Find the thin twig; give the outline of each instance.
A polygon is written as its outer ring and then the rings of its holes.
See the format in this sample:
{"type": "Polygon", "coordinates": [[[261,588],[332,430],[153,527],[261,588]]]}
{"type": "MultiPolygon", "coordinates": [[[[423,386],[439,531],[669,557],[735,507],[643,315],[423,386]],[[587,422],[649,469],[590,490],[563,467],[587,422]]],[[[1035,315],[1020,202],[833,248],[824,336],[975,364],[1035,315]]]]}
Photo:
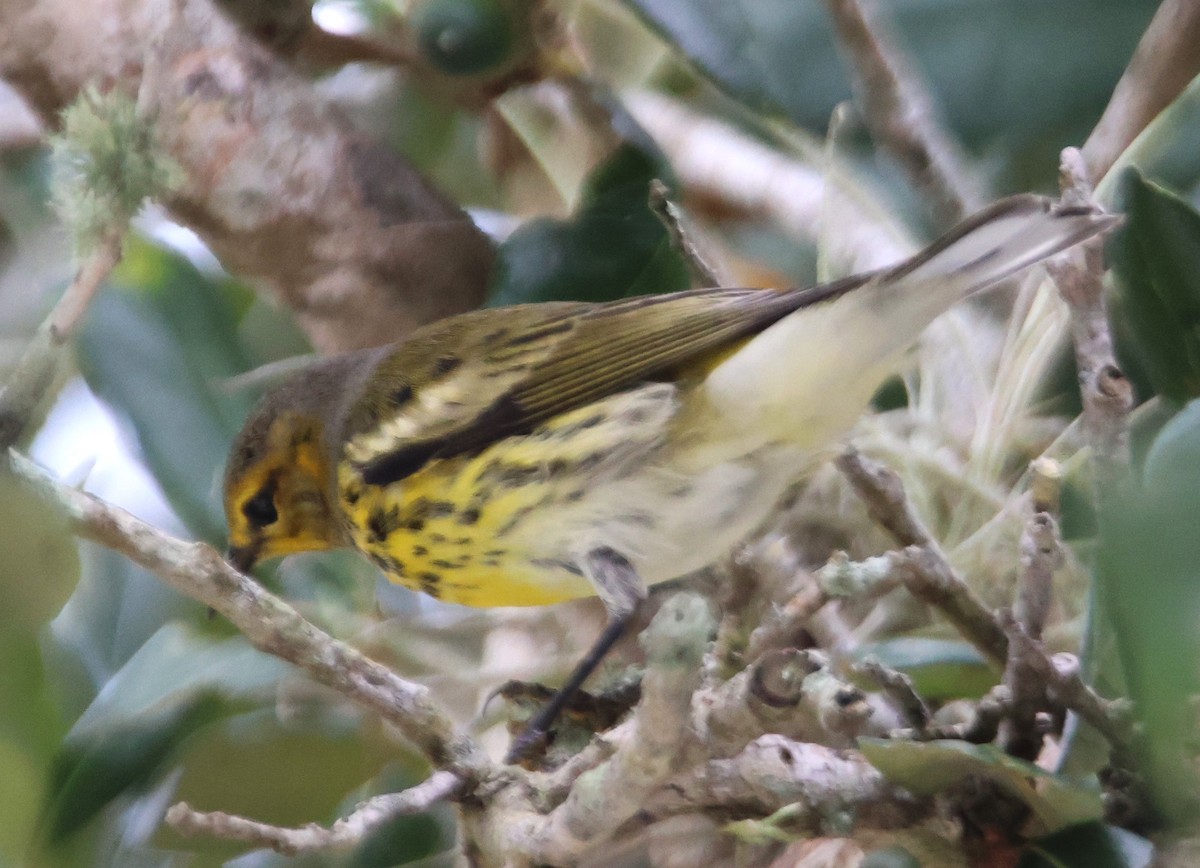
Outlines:
{"type": "Polygon", "coordinates": [[[1031,655],[1031,660],[1050,687],[1052,696],[1066,708],[1075,712],[1082,718],[1094,726],[1116,747],[1129,750],[1133,735],[1133,723],[1130,703],[1126,699],[1107,700],[1099,696],[1083,679],[1078,658],[1072,654],[1061,652],[1048,657],[1038,645],[1036,650],[1042,652],[1031,655]]]}
{"type": "Polygon", "coordinates": [[[678,205],[671,200],[667,186],[660,179],[653,179],[650,184],[649,207],[668,230],[672,248],[682,256],[695,286],[705,288],[725,285],[716,271],[705,259],[683,226],[683,214],[678,205]]]}
{"type": "Polygon", "coordinates": [[[452,798],[463,789],[464,781],[460,776],[448,771],[437,771],[420,784],[401,792],[377,796],[360,805],[354,812],[327,827],[314,824],[291,828],[272,825],[218,811],[210,812],[197,811],[183,801],[167,810],[166,822],[179,833],[188,836],[207,836],[219,839],[244,842],[259,847],[267,847],[286,855],[352,848],[359,844],[371,833],[394,818],[426,811],[435,804],[452,798]]]}
{"type": "Polygon", "coordinates": [[[909,502],[899,475],[877,462],[868,459],[851,446],[834,461],[837,467],[850,483],[866,507],[872,520],[889,532],[901,546],[926,545],[934,542],[932,535],[912,508],[909,502]]]}
{"type": "Polygon", "coordinates": [[[1029,761],[1035,760],[1041,751],[1044,733],[1038,722],[1039,715],[1045,711],[1047,704],[1047,684],[1041,676],[1042,671],[1033,658],[1042,657],[1040,645],[1021,627],[1015,617],[1008,616],[1008,623],[1014,626],[1007,633],[1009,640],[1009,656],[1002,682],[1008,687],[1011,700],[1007,715],[999,730],[1000,745],[1010,755],[1029,761]]]}
{"type": "MultiPolygon", "coordinates": [[[[1002,666],[1007,663],[1011,629],[1021,629],[1009,614],[998,617],[980,603],[915,516],[898,476],[850,449],[837,459],[837,464],[867,505],[873,517],[900,540],[924,537],[930,541],[924,545],[910,545],[905,551],[906,558],[897,562],[905,586],[911,593],[938,609],[987,657],[1002,666]]],[[[1083,682],[1077,670],[1061,665],[1049,656],[1039,642],[1031,642],[1021,650],[1039,677],[1064,705],[1091,723],[1116,747],[1128,747],[1130,736],[1120,704],[1105,700],[1083,682]]]]}
{"type": "Polygon", "coordinates": [[[855,671],[875,681],[912,728],[918,733],[924,732],[931,719],[931,711],[917,692],[910,677],[903,673],[885,664],[877,658],[869,657],[854,666],[855,671]]]}
{"type": "Polygon", "coordinates": [[[428,688],[406,680],[342,642],[336,640],[302,617],[297,611],[227,564],[210,545],[177,539],[93,495],[62,484],[21,454],[9,449],[7,462],[13,473],[39,495],[64,511],[75,533],[121,553],[184,594],[226,616],[255,647],[298,665],[313,678],[387,719],[437,767],[452,770],[470,782],[493,773],[492,764],[471,740],[458,732],[446,713],[430,700],[428,688]]]}
{"type": "Polygon", "coordinates": [[[737,210],[764,219],[794,237],[815,241],[822,235],[828,197],[837,197],[840,219],[838,224],[839,246],[854,253],[853,271],[866,271],[891,265],[914,253],[915,243],[900,224],[891,221],[874,207],[873,200],[861,189],[856,189],[845,174],[814,166],[774,149],[729,124],[695,112],[685,104],[659,93],[643,91],[623,95],[626,107],[666,153],[683,186],[692,195],[720,203],[722,210],[737,210]]]}
{"type": "Polygon", "coordinates": [[[840,45],[847,55],[854,74],[855,89],[867,124],[877,142],[894,155],[919,189],[926,193],[941,216],[949,222],[954,222],[985,204],[978,186],[966,170],[962,150],[940,123],[931,98],[911,65],[895,45],[873,10],[869,13],[860,0],[827,0],[840,45]]]}
{"type": "Polygon", "coordinates": [[[1065,558],[1056,514],[1061,476],[1057,463],[1049,459],[1038,459],[1031,469],[1031,493],[1035,511],[1028,518],[1020,541],[1021,579],[1015,609],[1016,617],[1028,634],[1037,641],[1041,639],[1052,600],[1052,582],[1054,574],[1064,563],[1065,558]]]}
{"type": "Polygon", "coordinates": [[[822,584],[806,578],[783,605],[763,619],[759,626],[752,631],[747,644],[746,657],[753,659],[772,649],[784,647],[791,643],[812,616],[833,598],[822,584]]]}
{"type": "Polygon", "coordinates": [[[862,456],[857,450],[849,449],[836,459],[837,466],[866,505],[872,518],[892,534],[896,541],[907,547],[907,569],[903,575],[904,584],[913,595],[938,609],[987,657],[998,665],[1003,665],[1007,655],[1007,644],[1003,631],[990,611],[953,568],[938,544],[911,507],[899,476],[889,469],[862,456]]]}
{"type": "Polygon", "coordinates": [[[0,453],[17,443],[25,432],[38,405],[52,381],[64,347],[76,330],[88,305],[101,285],[120,261],[124,231],[109,233],[96,245],[78,270],[74,279],[28,344],[17,366],[0,394],[0,453]]]}
{"type": "Polygon", "coordinates": [[[1001,722],[1008,714],[1012,704],[1011,694],[1007,686],[1001,684],[994,687],[975,704],[970,718],[960,723],[930,725],[923,733],[916,734],[928,740],[937,740],[950,739],[967,741],[976,744],[984,744],[992,742],[997,736],[1001,722]]]}
{"type": "MultiPolygon", "coordinates": [[[[1050,262],[1047,267],[1071,312],[1071,331],[1082,397],[1084,436],[1093,453],[1097,467],[1097,479],[1101,486],[1109,486],[1124,477],[1129,465],[1128,416],[1133,404],[1132,386],[1117,364],[1105,303],[1103,281],[1103,239],[1094,239],[1056,261],[1050,262]]],[[[1078,149],[1068,148],[1062,152],[1061,183],[1064,204],[1094,205],[1091,187],[1082,155],[1078,149]]]]}
{"type": "Polygon", "coordinates": [[[1000,731],[1001,744],[1010,755],[1032,761],[1041,753],[1044,731],[1041,720],[1047,705],[1047,686],[1036,667],[1029,663],[1030,643],[1040,642],[1052,600],[1052,579],[1065,560],[1055,514],[1060,495],[1061,471],[1056,462],[1040,458],[1031,465],[1030,486],[1034,511],[1027,520],[1020,542],[1021,576],[1014,613],[1015,621],[1022,627],[1019,633],[1009,632],[1008,658],[1003,678],[1011,697],[1011,707],[1000,731]]]}

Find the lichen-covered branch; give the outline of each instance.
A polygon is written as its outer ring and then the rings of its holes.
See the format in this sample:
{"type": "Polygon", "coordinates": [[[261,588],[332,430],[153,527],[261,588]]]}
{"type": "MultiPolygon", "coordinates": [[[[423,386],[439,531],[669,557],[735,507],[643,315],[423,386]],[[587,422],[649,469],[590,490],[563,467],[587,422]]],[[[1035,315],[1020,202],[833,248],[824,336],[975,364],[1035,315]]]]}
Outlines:
{"type": "Polygon", "coordinates": [[[926,544],[909,545],[894,562],[900,580],[913,595],[937,609],[958,628],[965,638],[997,665],[1008,665],[1012,632],[1019,629],[1022,637],[1020,665],[1029,667],[1058,700],[1092,724],[1115,746],[1126,747],[1131,736],[1119,704],[1103,699],[1081,680],[1077,666],[1073,668],[1050,656],[1040,642],[1030,640],[1009,613],[994,614],[981,603],[950,564],[913,511],[899,478],[895,473],[850,449],[837,459],[838,466],[867,505],[872,517],[901,541],[926,539],[926,544]]]}
{"type": "Polygon", "coordinates": [[[794,741],[776,734],[761,736],[732,758],[711,760],[677,777],[644,807],[647,814],[657,818],[712,808],[747,816],[766,816],[787,805],[798,804],[801,809],[792,824],[817,835],[850,816],[859,828],[897,828],[910,825],[929,813],[932,801],[918,798],[888,783],[881,773],[856,752],[836,750],[822,745],[794,741]]]}
{"type": "Polygon", "coordinates": [[[674,770],[690,726],[692,695],[699,683],[700,663],[714,623],[704,600],[694,594],[679,594],[666,601],[641,639],[647,652],[647,669],[642,686],[642,694],[629,735],[609,760],[579,777],[565,800],[530,831],[529,844],[536,861],[561,864],[570,862],[596,840],[608,835],[640,810],[645,801],[674,770]]]}
{"type": "Polygon", "coordinates": [[[95,0],[84,5],[61,0],[0,0],[0,75],[16,89],[49,127],[56,127],[58,114],[90,82],[138,94],[164,150],[183,169],[184,181],[164,202],[173,218],[196,231],[230,271],[259,284],[291,309],[318,349],[327,352],[389,342],[419,324],[474,307],[482,300],[493,256],[492,245],[459,208],[431,186],[400,156],[363,136],[286,61],[226,17],[212,0],[95,0]]]}
{"type": "Polygon", "coordinates": [[[0,452],[5,452],[18,441],[26,431],[36,408],[50,386],[65,346],[73,334],[92,297],[120,260],[123,230],[112,232],[98,242],[77,271],[74,279],[26,347],[19,362],[0,392],[0,452]]]}
{"type": "MultiPolygon", "coordinates": [[[[1096,239],[1049,265],[1048,269],[1070,310],[1070,328],[1078,371],[1083,410],[1082,416],[1084,436],[1093,453],[1099,485],[1108,486],[1124,477],[1129,463],[1128,416],[1133,404],[1132,386],[1117,364],[1104,295],[1103,277],[1104,268],[1102,239],[1096,239]]],[[[1064,203],[1092,205],[1092,188],[1082,154],[1076,148],[1063,150],[1060,178],[1064,203]]]]}
{"type": "Polygon", "coordinates": [[[780,734],[794,739],[838,746],[850,746],[871,712],[862,691],[838,677],[830,670],[829,661],[821,653],[790,648],[768,651],[747,668],[716,688],[698,692],[695,702],[696,710],[694,728],[705,759],[732,755],[743,749],[748,742],[766,733],[780,734]]]}
{"type": "Polygon", "coordinates": [[[9,450],[7,457],[8,468],[34,492],[64,511],[75,534],[117,551],[189,597],[198,600],[228,618],[254,646],[297,665],[317,681],[336,690],[390,722],[424,754],[435,767],[450,770],[470,780],[489,775],[493,766],[470,739],[457,732],[447,715],[433,702],[426,687],[406,680],[342,642],[336,640],[302,617],[295,609],[231,567],[208,544],[187,542],[170,536],[126,512],[90,494],[60,483],[19,453],[9,450]]]}

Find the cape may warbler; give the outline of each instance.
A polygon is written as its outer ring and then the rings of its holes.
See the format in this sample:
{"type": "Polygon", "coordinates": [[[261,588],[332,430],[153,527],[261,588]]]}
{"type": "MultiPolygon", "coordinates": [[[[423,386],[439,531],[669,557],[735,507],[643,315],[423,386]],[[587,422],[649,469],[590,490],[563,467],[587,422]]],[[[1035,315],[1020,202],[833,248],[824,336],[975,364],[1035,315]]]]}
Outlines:
{"type": "Polygon", "coordinates": [[[476,606],[541,605],[599,593],[611,616],[610,627],[566,688],[576,687],[619,633],[648,585],[682,576],[715,561],[763,521],[782,494],[862,414],[874,392],[927,324],[960,299],[1100,232],[1114,219],[1089,209],[1061,207],[1044,198],[1020,195],[995,204],[897,267],[809,288],[784,290],[708,289],[595,304],[564,302],[475,311],[422,327],[399,343],[322,360],[265,397],[233,446],[224,485],[233,564],[244,571],[262,559],[301,551],[354,546],[393,580],[441,599],[476,606]]]}

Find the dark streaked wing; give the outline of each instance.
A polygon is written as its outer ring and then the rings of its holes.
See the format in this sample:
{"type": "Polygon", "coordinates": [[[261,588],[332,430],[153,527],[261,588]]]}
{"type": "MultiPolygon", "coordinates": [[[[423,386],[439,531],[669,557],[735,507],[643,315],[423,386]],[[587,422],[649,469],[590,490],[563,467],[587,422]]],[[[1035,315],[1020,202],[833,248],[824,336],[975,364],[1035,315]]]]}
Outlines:
{"type": "Polygon", "coordinates": [[[384,485],[412,474],[428,461],[477,451],[505,437],[528,431],[555,416],[646,381],[669,375],[680,367],[761,330],[791,312],[840,295],[864,283],[868,275],[802,290],[713,289],[628,299],[604,304],[562,303],[480,311],[447,320],[418,331],[380,365],[375,387],[355,414],[347,453],[368,484],[384,485]],[[432,365],[438,358],[461,362],[442,375],[432,365]]]}

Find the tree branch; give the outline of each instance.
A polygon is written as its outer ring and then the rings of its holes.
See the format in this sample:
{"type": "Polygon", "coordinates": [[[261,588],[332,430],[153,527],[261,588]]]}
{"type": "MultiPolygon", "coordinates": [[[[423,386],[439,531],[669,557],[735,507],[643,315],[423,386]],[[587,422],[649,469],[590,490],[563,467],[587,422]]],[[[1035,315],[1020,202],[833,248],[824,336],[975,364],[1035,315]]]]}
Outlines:
{"type": "Polygon", "coordinates": [[[198,812],[184,802],[178,803],[167,811],[166,822],[179,833],[186,836],[208,836],[226,840],[244,842],[259,847],[267,847],[286,855],[350,848],[359,844],[371,833],[396,817],[424,812],[437,803],[454,797],[463,789],[464,781],[459,775],[448,771],[437,771],[421,784],[401,792],[376,796],[356,808],[354,812],[327,828],[312,823],[298,828],[280,827],[221,812],[198,812]]]}
{"type": "Polygon", "coordinates": [[[491,244],[459,208],[434,189],[403,158],[364,137],[283,60],[227,19],[211,0],[97,0],[82,5],[62,0],[0,0],[0,75],[12,84],[50,127],[88,81],[140,94],[139,102],[149,110],[160,144],[184,172],[184,184],[164,202],[173,218],[195,230],[231,272],[255,281],[292,309],[317,348],[324,352],[387,343],[419,324],[474,307],[482,300],[493,256],[491,244]]]}
{"type": "Polygon", "coordinates": [[[74,279],[26,347],[20,360],[0,394],[0,451],[6,451],[18,441],[26,431],[37,406],[48,390],[62,355],[63,348],[73,335],[92,297],[120,260],[124,228],[107,235],[95,246],[77,272],[74,279]]]}
{"type": "Polygon", "coordinates": [[[869,460],[853,449],[849,449],[836,459],[837,466],[866,505],[872,518],[883,527],[901,544],[908,547],[901,568],[901,580],[913,595],[938,609],[989,659],[1002,666],[1006,658],[1007,646],[1003,631],[992,614],[949,563],[937,542],[912,509],[898,475],[882,465],[869,460]]]}
{"type": "MultiPolygon", "coordinates": [[[[926,544],[910,545],[896,566],[902,581],[911,594],[940,610],[969,641],[997,665],[1007,665],[1012,631],[1021,627],[1005,612],[999,618],[983,605],[953,568],[913,511],[897,474],[850,449],[836,460],[838,466],[867,505],[873,517],[901,541],[926,539],[926,544]]],[[[1039,641],[1022,642],[1022,665],[1029,666],[1062,703],[1096,727],[1116,747],[1127,748],[1131,735],[1120,704],[1103,699],[1082,681],[1077,670],[1048,655],[1039,641]]]]}
{"type": "MultiPolygon", "coordinates": [[[[1083,409],[1082,417],[1084,436],[1094,455],[1098,481],[1101,486],[1108,486],[1124,477],[1129,465],[1128,416],[1133,404],[1132,386],[1118,366],[1105,303],[1103,281],[1103,239],[1094,239],[1046,266],[1070,310],[1070,327],[1078,371],[1083,409]]],[[[1091,186],[1082,154],[1076,148],[1063,150],[1060,177],[1064,203],[1094,205],[1091,186]]]]}
{"type": "Polygon", "coordinates": [[[227,617],[256,648],[296,664],[318,682],[327,685],[390,722],[425,755],[435,767],[449,770],[471,782],[493,774],[493,766],[471,740],[457,732],[449,717],[430,699],[428,688],[409,681],[317,628],[289,605],[231,567],[208,544],[187,542],[170,536],[101,499],[58,482],[21,454],[9,449],[7,462],[10,470],[38,495],[64,511],[75,534],[120,552],[184,594],[203,603],[227,617]]]}
{"type": "Polygon", "coordinates": [[[702,655],[714,625],[705,600],[693,594],[679,594],[666,601],[641,639],[647,654],[647,670],[642,685],[642,694],[628,738],[608,761],[578,777],[565,801],[528,831],[528,849],[536,861],[560,864],[571,862],[593,842],[610,833],[640,810],[646,799],[674,769],[690,727],[692,695],[698,685],[702,655]]]}
{"type": "Polygon", "coordinates": [[[830,824],[851,816],[857,828],[898,828],[912,824],[931,811],[932,800],[918,798],[888,783],[881,773],[856,752],[837,750],[816,744],[798,742],[773,734],[759,737],[736,756],[726,759],[714,759],[675,778],[644,807],[647,814],[658,818],[713,808],[743,816],[766,816],[790,804],[801,806],[792,823],[813,833],[825,832],[830,824]]]}
{"type": "Polygon", "coordinates": [[[855,665],[854,669],[856,673],[867,676],[877,683],[884,694],[888,697],[907,723],[919,737],[929,725],[932,715],[929,708],[917,692],[911,678],[905,674],[884,664],[877,658],[872,656],[855,665]]]}
{"type": "Polygon", "coordinates": [[[1087,168],[1087,176],[1096,183],[1106,174],[1120,155],[1159,113],[1180,94],[1200,71],[1200,6],[1192,0],[1163,0],[1137,47],[1102,116],[1081,149],[1087,168]]]}
{"type": "Polygon", "coordinates": [[[967,172],[961,149],[940,123],[931,98],[916,73],[873,12],[868,12],[861,0],[826,0],[844,54],[850,65],[856,93],[869,129],[878,144],[896,158],[918,188],[925,193],[941,217],[950,224],[979,209],[985,202],[978,185],[967,172]]]}

